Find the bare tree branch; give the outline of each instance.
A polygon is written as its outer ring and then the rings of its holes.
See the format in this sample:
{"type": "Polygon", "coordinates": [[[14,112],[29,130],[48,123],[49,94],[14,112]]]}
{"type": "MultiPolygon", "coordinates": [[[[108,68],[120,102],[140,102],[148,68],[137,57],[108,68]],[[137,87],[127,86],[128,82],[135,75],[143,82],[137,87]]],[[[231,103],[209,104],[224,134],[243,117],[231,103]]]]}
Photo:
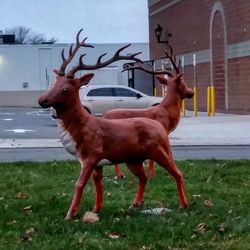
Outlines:
{"type": "Polygon", "coordinates": [[[34,35],[30,35],[30,37],[28,39],[28,43],[31,44],[40,44],[46,40],[44,36],[45,35],[39,34],[32,34],[34,35]]]}
{"type": "Polygon", "coordinates": [[[16,41],[14,41],[18,44],[26,44],[28,39],[29,39],[30,28],[29,28],[22,26],[16,26],[18,27],[9,28],[11,29],[6,29],[5,32],[7,34],[14,34],[15,36],[16,41]]]}
{"type": "Polygon", "coordinates": [[[15,42],[18,44],[35,44],[50,43],[54,43],[58,40],[54,38],[48,39],[43,34],[31,32],[31,29],[24,26],[16,26],[16,27],[5,29],[5,34],[14,34],[15,36],[15,42]]]}

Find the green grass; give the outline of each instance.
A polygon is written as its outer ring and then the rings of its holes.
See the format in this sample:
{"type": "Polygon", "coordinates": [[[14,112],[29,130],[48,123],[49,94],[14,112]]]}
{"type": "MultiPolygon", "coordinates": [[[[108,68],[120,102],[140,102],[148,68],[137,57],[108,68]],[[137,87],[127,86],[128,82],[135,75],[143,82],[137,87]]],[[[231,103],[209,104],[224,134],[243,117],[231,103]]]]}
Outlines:
{"type": "Polygon", "coordinates": [[[237,249],[241,250],[250,249],[250,161],[245,160],[237,161],[182,161],[177,163],[185,175],[186,187],[190,205],[188,209],[178,209],[178,198],[175,183],[162,168],[157,167],[156,177],[149,180],[145,195],[145,208],[151,208],[163,206],[173,210],[165,215],[144,215],[137,209],[128,209],[136,190],[137,179],[127,171],[125,180],[117,181],[113,178],[113,167],[104,167],[104,191],[105,197],[104,206],[99,215],[100,221],[94,224],[87,224],[81,221],[81,216],[92,207],[94,195],[91,181],[86,187],[80,209],[79,217],[72,221],[65,221],[64,217],[70,203],[74,188],[74,184],[79,172],[79,164],[73,161],[40,163],[36,162],[2,163],[0,169],[0,249],[131,249],[218,249],[237,249]],[[118,232],[122,236],[115,239],[110,238],[109,233],[118,232]],[[19,192],[24,192],[20,197],[16,197],[19,192]]]}

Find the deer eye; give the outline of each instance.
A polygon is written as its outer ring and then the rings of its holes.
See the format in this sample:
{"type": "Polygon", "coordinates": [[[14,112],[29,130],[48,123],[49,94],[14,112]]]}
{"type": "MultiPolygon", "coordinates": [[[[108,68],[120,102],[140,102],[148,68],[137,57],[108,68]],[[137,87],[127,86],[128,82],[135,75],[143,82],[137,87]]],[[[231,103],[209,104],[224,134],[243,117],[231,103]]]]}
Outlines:
{"type": "Polygon", "coordinates": [[[65,94],[67,94],[69,91],[70,90],[66,87],[62,89],[62,93],[65,94]]]}

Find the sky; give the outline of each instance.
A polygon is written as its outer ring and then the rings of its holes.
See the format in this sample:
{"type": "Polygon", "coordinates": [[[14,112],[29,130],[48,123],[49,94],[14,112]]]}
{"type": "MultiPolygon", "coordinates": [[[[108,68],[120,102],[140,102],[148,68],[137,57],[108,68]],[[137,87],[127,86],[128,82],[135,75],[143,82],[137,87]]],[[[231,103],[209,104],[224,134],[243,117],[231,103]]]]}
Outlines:
{"type": "Polygon", "coordinates": [[[48,40],[53,37],[57,39],[57,42],[64,43],[69,43],[74,42],[77,31],[83,28],[83,34],[88,37],[88,42],[95,43],[113,43],[148,42],[148,15],[147,0],[1,0],[0,11],[1,9],[0,22],[0,30],[4,30],[16,26],[22,26],[29,27],[34,32],[44,34],[48,40]]]}

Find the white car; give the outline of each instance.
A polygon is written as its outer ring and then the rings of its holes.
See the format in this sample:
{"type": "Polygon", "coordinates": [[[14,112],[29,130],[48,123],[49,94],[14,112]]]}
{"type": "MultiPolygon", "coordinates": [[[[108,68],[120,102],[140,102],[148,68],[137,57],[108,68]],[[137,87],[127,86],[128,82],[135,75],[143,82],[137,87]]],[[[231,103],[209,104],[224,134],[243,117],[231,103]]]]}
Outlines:
{"type": "MultiPolygon", "coordinates": [[[[112,109],[119,108],[137,109],[150,107],[159,104],[164,98],[158,97],[149,96],[132,88],[124,86],[118,85],[88,85],[81,87],[80,92],[80,99],[84,108],[90,113],[96,116],[101,116],[107,111],[112,109]]],[[[52,108],[52,117],[56,118],[56,112],[52,108]]]]}

